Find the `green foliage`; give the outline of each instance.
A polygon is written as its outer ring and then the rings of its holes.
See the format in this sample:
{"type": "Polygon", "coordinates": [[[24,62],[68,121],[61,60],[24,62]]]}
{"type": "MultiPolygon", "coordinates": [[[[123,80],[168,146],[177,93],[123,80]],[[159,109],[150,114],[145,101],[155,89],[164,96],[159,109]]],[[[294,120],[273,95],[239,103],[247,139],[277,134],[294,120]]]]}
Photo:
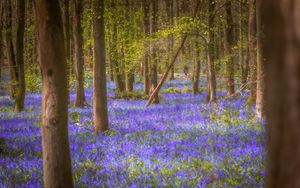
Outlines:
{"type": "Polygon", "coordinates": [[[126,92],[117,92],[115,96],[111,98],[115,99],[119,99],[134,100],[142,99],[145,100],[149,98],[149,95],[147,95],[143,93],[136,91],[130,92],[124,91],[126,92]]]}
{"type": "Polygon", "coordinates": [[[164,90],[162,90],[162,93],[175,93],[180,94],[181,92],[181,90],[177,88],[173,87],[170,87],[164,90]]]}

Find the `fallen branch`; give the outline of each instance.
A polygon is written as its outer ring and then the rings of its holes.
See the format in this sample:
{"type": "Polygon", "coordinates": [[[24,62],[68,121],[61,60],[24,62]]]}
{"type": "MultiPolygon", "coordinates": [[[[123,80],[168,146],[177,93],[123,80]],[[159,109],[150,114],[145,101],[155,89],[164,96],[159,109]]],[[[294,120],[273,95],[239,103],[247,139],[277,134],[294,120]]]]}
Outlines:
{"type": "MultiPolygon", "coordinates": [[[[184,45],[188,35],[188,33],[186,33],[182,39],[180,46],[178,47],[177,51],[172,60],[169,66],[168,66],[166,71],[161,79],[159,83],[150,96],[147,102],[146,107],[150,106],[153,102],[156,95],[157,95],[163,84],[167,78],[169,72],[174,65],[180,52],[184,45]]],[[[193,19],[196,17],[200,3],[200,1],[198,1],[194,12],[193,19]]]]}

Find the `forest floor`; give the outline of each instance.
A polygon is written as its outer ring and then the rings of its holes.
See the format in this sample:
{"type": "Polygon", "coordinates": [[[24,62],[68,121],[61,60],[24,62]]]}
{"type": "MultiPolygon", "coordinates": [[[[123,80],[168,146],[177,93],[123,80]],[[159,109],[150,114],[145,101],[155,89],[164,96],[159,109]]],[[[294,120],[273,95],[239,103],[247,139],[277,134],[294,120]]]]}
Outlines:
{"type": "MultiPolygon", "coordinates": [[[[214,104],[205,104],[205,91],[195,96],[187,90],[192,84],[186,78],[165,83],[161,104],[155,105],[145,108],[146,100],[134,100],[112,99],[108,100],[109,117],[111,129],[107,133],[96,136],[93,131],[92,107],[81,109],[70,107],[69,112],[69,135],[74,179],[76,187],[197,187],[263,187],[265,172],[265,129],[262,122],[257,121],[254,116],[253,106],[247,104],[246,97],[240,95],[233,99],[220,99],[214,104]],[[174,90],[166,90],[167,87],[173,87],[182,92],[171,92],[174,90]]],[[[41,93],[34,93],[26,95],[26,112],[16,113],[12,110],[13,103],[8,96],[0,97],[0,138],[5,141],[0,146],[0,187],[42,187],[41,122],[41,93]]],[[[92,100],[92,93],[91,84],[87,84],[85,92],[90,105],[92,100]]],[[[108,96],[114,96],[114,87],[113,83],[108,83],[108,96]]],[[[141,90],[143,84],[137,84],[134,89],[141,90]]],[[[74,100],[74,92],[71,92],[71,104],[74,100]]],[[[224,96],[225,92],[218,92],[218,96],[224,96]]]]}

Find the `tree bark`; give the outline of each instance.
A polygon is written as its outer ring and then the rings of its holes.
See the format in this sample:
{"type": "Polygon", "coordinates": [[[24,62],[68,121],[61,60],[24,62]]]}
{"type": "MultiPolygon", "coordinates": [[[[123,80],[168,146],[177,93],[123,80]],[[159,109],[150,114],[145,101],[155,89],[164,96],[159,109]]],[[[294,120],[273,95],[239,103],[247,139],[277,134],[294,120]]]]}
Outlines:
{"type": "Polygon", "coordinates": [[[6,0],[4,1],[5,13],[5,20],[4,24],[5,28],[5,35],[6,47],[7,55],[9,63],[10,77],[10,98],[13,99],[16,97],[16,92],[17,88],[16,88],[18,80],[18,73],[17,69],[15,53],[14,51],[13,36],[12,16],[12,7],[11,2],[10,0],[6,0]]]}
{"type": "Polygon", "coordinates": [[[195,43],[194,55],[193,72],[193,78],[192,93],[195,94],[199,93],[199,86],[200,70],[200,51],[199,40],[197,36],[195,43]]]}
{"type": "MultiPolygon", "coordinates": [[[[150,50],[149,49],[150,42],[148,42],[143,46],[145,46],[146,52],[144,56],[143,71],[144,92],[144,94],[149,94],[150,88],[149,71],[149,64],[150,60],[149,53],[150,50]]],[[[150,35],[150,1],[148,0],[143,0],[144,21],[144,32],[146,37],[150,35]]]]}
{"type": "MultiPolygon", "coordinates": [[[[153,57],[151,67],[151,88],[152,92],[154,91],[157,86],[158,78],[157,68],[158,60],[158,52],[157,48],[155,44],[153,44],[152,47],[152,53],[153,57]]],[[[152,34],[156,32],[157,32],[158,13],[158,9],[157,0],[153,0],[151,1],[152,9],[152,34]]],[[[153,103],[156,104],[160,103],[159,102],[159,97],[157,93],[154,97],[153,103]]]]}
{"type": "Polygon", "coordinates": [[[104,0],[94,0],[93,8],[94,10],[93,24],[94,44],[94,87],[93,91],[94,97],[93,96],[94,116],[94,121],[95,131],[97,135],[100,131],[104,132],[104,131],[108,130],[109,125],[108,124],[107,99],[106,82],[106,73],[105,68],[106,70],[105,57],[105,46],[104,13],[104,0]]]}
{"type": "Polygon", "coordinates": [[[84,65],[83,44],[83,30],[81,24],[81,20],[83,9],[83,1],[81,0],[73,0],[74,4],[73,15],[73,38],[74,42],[75,58],[74,68],[76,80],[76,94],[75,99],[74,106],[77,107],[83,108],[86,104],[86,100],[84,90],[84,65]]]}
{"type": "Polygon", "coordinates": [[[226,14],[226,23],[227,23],[225,31],[225,40],[226,38],[225,45],[226,63],[227,84],[227,94],[229,97],[233,96],[235,92],[234,79],[234,61],[233,52],[232,48],[234,47],[234,36],[233,17],[231,7],[232,7],[231,0],[226,0],[225,4],[226,14]]]}
{"type": "MultiPolygon", "coordinates": [[[[174,26],[174,4],[173,0],[166,0],[167,15],[169,24],[170,26],[174,26]]],[[[172,51],[173,53],[174,43],[174,36],[171,34],[168,38],[168,52],[169,54],[173,54],[172,51]]],[[[169,80],[174,80],[175,76],[174,78],[174,68],[173,66],[169,75],[169,80]]],[[[169,64],[172,60],[171,56],[168,61],[169,61],[169,64]]]]}
{"type": "Polygon", "coordinates": [[[208,23],[208,39],[209,43],[207,49],[207,69],[208,85],[207,98],[207,102],[214,102],[216,99],[216,80],[215,76],[214,59],[214,35],[213,30],[214,26],[215,10],[215,3],[213,0],[209,0],[209,6],[208,10],[209,14],[208,23]]]}
{"type": "Polygon", "coordinates": [[[61,21],[61,14],[58,0],[37,0],[36,3],[38,30],[40,45],[40,55],[43,79],[42,115],[42,129],[43,161],[44,185],[46,188],[63,187],[74,187],[72,178],[71,161],[68,134],[68,91],[67,87],[68,83],[66,70],[67,70],[64,39],[62,22],[61,21]]]}
{"type": "MultiPolygon", "coordinates": [[[[114,78],[116,85],[117,92],[124,92],[125,90],[125,84],[123,79],[121,62],[120,61],[118,51],[116,44],[116,42],[113,42],[118,40],[118,33],[117,26],[115,23],[112,27],[112,33],[111,38],[112,36],[110,47],[111,45],[111,52],[112,58],[111,58],[113,66],[114,72],[114,78]]],[[[114,13],[116,13],[116,5],[115,0],[111,0],[111,8],[112,8],[114,13]]]]}
{"type": "Polygon", "coordinates": [[[289,0],[285,1],[279,0],[263,0],[261,10],[263,21],[263,25],[265,25],[265,41],[263,44],[263,55],[266,59],[267,73],[267,124],[267,129],[268,137],[267,142],[268,146],[267,151],[268,151],[266,187],[273,188],[288,188],[300,186],[300,136],[299,138],[300,125],[300,57],[299,53],[300,45],[299,22],[300,18],[300,1],[294,0],[289,0]]]}
{"type": "Polygon", "coordinates": [[[257,71],[257,63],[256,44],[256,17],[255,8],[256,0],[248,0],[249,4],[249,20],[248,25],[249,23],[248,30],[248,50],[249,56],[250,80],[249,78],[250,84],[249,83],[250,88],[250,97],[254,102],[256,97],[256,93],[257,71]]]}
{"type": "Polygon", "coordinates": [[[24,60],[24,39],[25,19],[25,1],[17,1],[17,26],[16,47],[16,59],[18,75],[17,91],[16,95],[15,106],[15,111],[19,112],[24,110],[25,89],[25,81],[24,60]]]}
{"type": "Polygon", "coordinates": [[[261,119],[265,116],[265,103],[266,97],[265,86],[265,61],[263,57],[262,50],[263,36],[262,38],[263,33],[261,19],[261,6],[262,0],[256,0],[256,9],[257,37],[257,85],[256,104],[256,113],[257,117],[261,119]]]}

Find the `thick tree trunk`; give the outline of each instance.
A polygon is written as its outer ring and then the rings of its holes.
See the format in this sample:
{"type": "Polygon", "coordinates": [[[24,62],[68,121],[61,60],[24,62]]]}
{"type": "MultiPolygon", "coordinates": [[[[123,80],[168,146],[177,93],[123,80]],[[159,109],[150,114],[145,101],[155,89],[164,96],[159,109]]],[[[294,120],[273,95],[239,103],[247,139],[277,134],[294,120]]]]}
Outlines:
{"type": "Polygon", "coordinates": [[[25,89],[25,81],[24,60],[24,39],[25,19],[25,1],[17,1],[17,28],[16,49],[16,57],[18,76],[18,80],[17,91],[16,95],[15,106],[14,105],[15,111],[19,112],[24,110],[25,89]]]}
{"type": "Polygon", "coordinates": [[[300,186],[300,181],[299,177],[300,173],[300,139],[299,135],[300,125],[300,57],[299,53],[300,45],[299,25],[300,1],[296,0],[289,0],[285,1],[279,0],[262,0],[262,5],[261,12],[263,16],[263,20],[266,40],[263,44],[263,55],[266,59],[267,73],[267,113],[268,155],[266,187],[273,188],[295,188],[300,186]]]}
{"type": "Polygon", "coordinates": [[[256,38],[256,21],[255,4],[256,0],[248,0],[249,4],[249,13],[248,40],[249,61],[250,75],[250,80],[249,78],[250,84],[249,83],[250,88],[251,96],[252,101],[255,101],[256,95],[256,89],[257,75],[256,73],[257,65],[256,38]]]}
{"type": "Polygon", "coordinates": [[[75,58],[74,68],[76,80],[76,93],[74,105],[75,107],[79,107],[83,108],[86,104],[86,100],[84,90],[84,65],[83,44],[83,32],[81,24],[81,20],[83,9],[83,1],[81,0],[74,0],[73,21],[73,38],[74,42],[75,58]]]}
{"type": "Polygon", "coordinates": [[[225,31],[225,39],[226,39],[225,43],[225,47],[226,59],[227,59],[226,64],[227,84],[227,94],[229,97],[233,96],[235,92],[234,79],[234,58],[232,49],[234,46],[234,38],[233,17],[231,7],[232,7],[231,2],[230,0],[226,0],[225,4],[226,12],[226,21],[227,25],[225,31]]]}
{"type": "Polygon", "coordinates": [[[94,61],[95,59],[94,68],[94,86],[93,91],[94,97],[93,95],[94,117],[94,121],[95,131],[97,135],[100,131],[104,132],[104,131],[108,130],[109,125],[108,124],[107,98],[106,83],[106,73],[105,68],[106,70],[105,55],[105,46],[104,13],[104,0],[94,0],[93,8],[94,12],[93,22],[94,42],[94,61]]]}
{"type": "MultiPolygon", "coordinates": [[[[158,51],[154,43],[152,46],[152,53],[153,57],[151,67],[151,88],[152,92],[154,91],[157,86],[158,82],[157,63],[158,65],[158,51]]],[[[156,32],[157,32],[158,13],[158,9],[157,0],[153,0],[151,1],[152,9],[152,34],[156,32]]],[[[157,93],[154,97],[153,103],[156,104],[160,103],[159,102],[159,97],[157,93]]]]}
{"type": "MultiPolygon", "coordinates": [[[[149,94],[150,89],[149,70],[149,64],[150,60],[149,51],[149,41],[145,46],[146,52],[144,56],[143,71],[144,90],[145,95],[146,94],[149,94]]],[[[150,33],[150,1],[148,0],[143,0],[144,21],[144,32],[147,37],[150,33]]]]}
{"type": "Polygon", "coordinates": [[[209,43],[207,49],[207,69],[208,85],[207,98],[207,102],[214,102],[216,99],[216,80],[215,76],[214,59],[214,35],[213,31],[214,25],[214,20],[215,2],[212,0],[209,1],[209,6],[208,10],[209,10],[208,30],[208,39],[209,43]]]}
{"type": "Polygon", "coordinates": [[[12,19],[12,9],[11,0],[4,0],[5,8],[5,35],[6,47],[7,55],[9,63],[10,77],[10,98],[13,99],[16,97],[16,93],[17,89],[16,87],[18,82],[18,72],[16,63],[16,59],[14,50],[13,39],[13,35],[12,30],[13,32],[12,19]]]}
{"type": "Polygon", "coordinates": [[[70,154],[68,134],[68,91],[67,87],[68,83],[67,76],[67,70],[64,39],[63,30],[63,26],[61,20],[61,14],[58,0],[37,0],[36,5],[38,29],[40,45],[40,50],[43,81],[42,118],[42,131],[43,161],[44,183],[45,188],[62,187],[74,187],[72,177],[71,163],[70,154]]]}
{"type": "Polygon", "coordinates": [[[261,19],[261,6],[262,0],[256,0],[256,8],[257,36],[257,85],[256,104],[256,114],[258,118],[263,118],[265,115],[265,102],[266,98],[265,89],[265,61],[263,57],[262,51],[262,47],[263,39],[262,37],[263,33],[261,19]]]}

